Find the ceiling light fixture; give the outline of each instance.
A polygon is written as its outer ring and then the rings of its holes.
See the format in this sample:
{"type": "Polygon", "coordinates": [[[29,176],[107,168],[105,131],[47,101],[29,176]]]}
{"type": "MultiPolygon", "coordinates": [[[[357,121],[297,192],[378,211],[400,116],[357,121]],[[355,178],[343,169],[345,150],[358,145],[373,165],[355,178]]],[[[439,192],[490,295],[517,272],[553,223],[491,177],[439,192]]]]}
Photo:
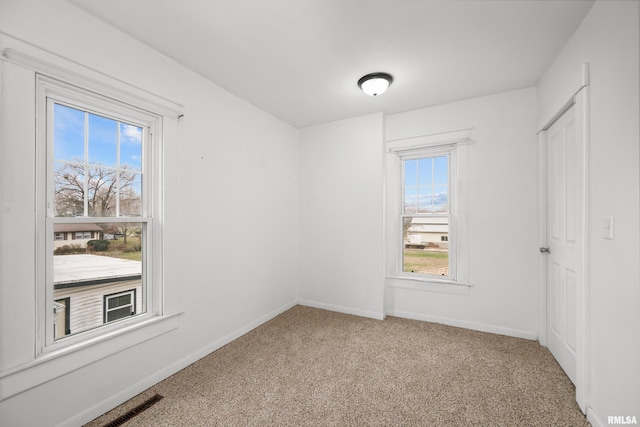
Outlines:
{"type": "Polygon", "coordinates": [[[377,72],[368,74],[362,77],[358,81],[358,85],[363,92],[368,95],[372,96],[376,96],[384,93],[391,84],[393,82],[393,78],[390,74],[381,72],[377,72]]]}

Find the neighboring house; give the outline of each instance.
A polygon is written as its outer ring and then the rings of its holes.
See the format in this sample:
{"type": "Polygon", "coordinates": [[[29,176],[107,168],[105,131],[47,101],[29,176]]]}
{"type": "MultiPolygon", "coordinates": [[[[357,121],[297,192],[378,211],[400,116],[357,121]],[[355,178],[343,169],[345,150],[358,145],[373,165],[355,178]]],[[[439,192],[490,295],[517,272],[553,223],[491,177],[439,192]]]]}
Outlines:
{"type": "Polygon", "coordinates": [[[414,217],[411,224],[407,230],[405,238],[405,248],[418,248],[431,247],[444,249],[448,248],[448,238],[449,232],[448,217],[414,217]]]}
{"type": "Polygon", "coordinates": [[[88,254],[54,256],[54,282],[55,338],[88,330],[116,320],[143,312],[142,279],[142,262],[88,254]]]}
{"type": "Polygon", "coordinates": [[[79,245],[86,248],[88,240],[103,239],[103,229],[97,225],[92,223],[87,223],[85,224],[54,224],[54,249],[67,245],[79,245]]]}

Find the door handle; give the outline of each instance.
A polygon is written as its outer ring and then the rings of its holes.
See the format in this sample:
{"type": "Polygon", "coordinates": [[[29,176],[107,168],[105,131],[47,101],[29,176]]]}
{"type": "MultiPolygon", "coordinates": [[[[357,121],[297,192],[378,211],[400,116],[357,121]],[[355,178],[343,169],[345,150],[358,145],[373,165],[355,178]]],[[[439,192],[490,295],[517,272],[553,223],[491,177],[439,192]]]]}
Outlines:
{"type": "Polygon", "coordinates": [[[550,248],[548,247],[542,247],[539,249],[541,253],[546,253],[550,254],[550,248]]]}

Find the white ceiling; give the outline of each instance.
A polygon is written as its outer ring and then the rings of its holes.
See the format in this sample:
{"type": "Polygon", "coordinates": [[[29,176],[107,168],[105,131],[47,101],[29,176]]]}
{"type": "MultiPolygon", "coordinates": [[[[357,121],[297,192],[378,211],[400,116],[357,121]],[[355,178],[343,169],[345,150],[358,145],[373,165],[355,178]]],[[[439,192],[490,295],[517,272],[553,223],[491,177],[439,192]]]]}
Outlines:
{"type": "Polygon", "coordinates": [[[533,1],[503,0],[498,1],[402,0],[70,0],[76,5],[190,68],[231,92],[296,127],[303,127],[380,111],[390,114],[484,95],[533,86],[574,31],[592,5],[592,1],[537,0],[533,1]],[[355,84],[362,75],[379,71],[391,73],[396,80],[386,93],[375,98],[364,95],[355,84]]]}

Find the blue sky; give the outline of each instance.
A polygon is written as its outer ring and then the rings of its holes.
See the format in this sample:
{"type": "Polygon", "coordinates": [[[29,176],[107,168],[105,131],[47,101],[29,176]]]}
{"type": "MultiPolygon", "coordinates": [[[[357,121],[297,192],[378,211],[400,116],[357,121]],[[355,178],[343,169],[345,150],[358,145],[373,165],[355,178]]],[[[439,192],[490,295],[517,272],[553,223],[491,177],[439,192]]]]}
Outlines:
{"type": "Polygon", "coordinates": [[[447,207],[448,201],[448,156],[435,157],[406,160],[404,162],[404,177],[405,207],[418,207],[418,212],[437,212],[447,207]]]}
{"type": "MultiPolygon", "coordinates": [[[[88,155],[89,163],[95,165],[101,165],[113,167],[117,167],[117,146],[118,142],[117,131],[120,126],[120,167],[127,165],[130,169],[141,170],[142,148],[142,128],[97,115],[88,113],[88,155]]],[[[54,160],[82,160],[84,156],[84,146],[85,112],[58,104],[54,105],[54,160]]]]}

